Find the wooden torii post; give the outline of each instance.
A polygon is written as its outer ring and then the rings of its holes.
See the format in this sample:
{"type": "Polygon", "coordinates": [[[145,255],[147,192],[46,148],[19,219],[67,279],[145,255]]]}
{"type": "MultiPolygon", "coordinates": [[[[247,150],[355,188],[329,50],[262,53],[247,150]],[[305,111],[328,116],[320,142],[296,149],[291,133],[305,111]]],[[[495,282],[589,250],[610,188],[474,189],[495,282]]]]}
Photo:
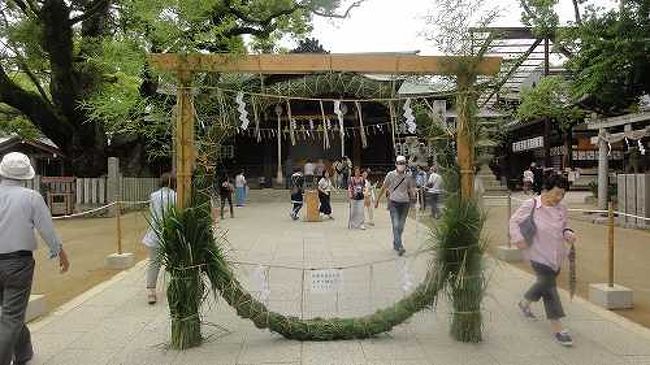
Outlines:
{"type": "Polygon", "coordinates": [[[464,110],[458,110],[457,131],[457,142],[458,156],[461,173],[461,194],[466,199],[473,195],[473,147],[469,130],[469,125],[471,114],[467,100],[469,96],[466,92],[478,75],[494,75],[499,72],[501,65],[501,57],[486,57],[479,59],[473,59],[466,57],[439,56],[390,55],[350,54],[329,54],[237,55],[233,54],[217,55],[193,54],[189,55],[169,54],[154,54],[149,57],[150,64],[157,69],[175,73],[178,79],[175,141],[178,205],[181,209],[188,204],[191,193],[191,178],[196,155],[194,144],[194,110],[190,86],[193,72],[276,74],[305,74],[319,72],[349,72],[375,74],[385,74],[456,75],[458,79],[459,101],[464,110]],[[472,66],[468,68],[468,61],[472,66]]]}

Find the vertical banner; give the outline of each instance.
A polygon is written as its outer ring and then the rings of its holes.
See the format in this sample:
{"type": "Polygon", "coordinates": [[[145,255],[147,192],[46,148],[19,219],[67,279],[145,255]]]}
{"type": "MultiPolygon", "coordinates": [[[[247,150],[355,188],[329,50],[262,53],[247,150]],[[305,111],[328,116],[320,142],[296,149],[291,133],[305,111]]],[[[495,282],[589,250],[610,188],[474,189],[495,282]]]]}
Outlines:
{"type": "Polygon", "coordinates": [[[367,147],[367,140],[366,131],[364,127],[362,112],[361,105],[359,101],[355,101],[355,105],[357,109],[360,127],[360,132],[362,145],[362,149],[367,147]]]}
{"type": "MultiPolygon", "coordinates": [[[[390,120],[390,126],[392,134],[392,138],[393,146],[396,146],[397,141],[396,140],[396,130],[395,119],[396,121],[395,115],[395,111],[394,109],[393,102],[389,100],[388,102],[389,106],[390,120]]],[[[400,155],[399,154],[396,150],[395,153],[396,155],[400,155]]]]}
{"type": "Polygon", "coordinates": [[[323,132],[323,148],[326,149],[330,149],[329,133],[330,125],[330,121],[326,118],[324,108],[323,101],[321,100],[319,101],[324,134],[323,132]]]}
{"type": "Polygon", "coordinates": [[[256,101],[255,99],[251,99],[251,103],[252,103],[254,117],[255,123],[255,129],[254,133],[256,137],[257,143],[261,142],[262,138],[260,131],[260,121],[256,101]]]}
{"type": "Polygon", "coordinates": [[[296,145],[295,130],[295,126],[296,128],[295,121],[293,120],[290,101],[288,98],[286,101],[287,107],[287,111],[289,123],[290,135],[292,145],[296,145]]]}
{"type": "Polygon", "coordinates": [[[342,110],[341,109],[341,101],[337,100],[335,101],[334,102],[334,111],[338,118],[339,123],[339,127],[341,135],[341,137],[344,137],[345,135],[344,119],[342,110]]]}

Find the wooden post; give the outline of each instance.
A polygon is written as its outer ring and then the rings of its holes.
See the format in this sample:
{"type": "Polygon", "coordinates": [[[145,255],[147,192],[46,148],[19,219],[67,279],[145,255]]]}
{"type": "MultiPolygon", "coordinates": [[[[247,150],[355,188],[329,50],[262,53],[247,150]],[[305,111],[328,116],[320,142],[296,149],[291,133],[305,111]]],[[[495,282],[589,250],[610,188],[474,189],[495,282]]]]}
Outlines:
{"type": "Polygon", "coordinates": [[[474,147],[473,138],[471,134],[471,120],[473,97],[470,90],[476,76],[471,75],[459,74],[457,77],[458,83],[457,106],[457,126],[456,130],[457,150],[458,161],[460,169],[460,195],[463,200],[471,199],[474,194],[474,147]]]}
{"type": "Polygon", "coordinates": [[[613,203],[610,201],[608,204],[608,287],[614,287],[614,224],[613,203]]]}
{"type": "Polygon", "coordinates": [[[283,173],[282,168],[282,136],[281,121],[282,109],[278,104],[275,109],[277,117],[277,158],[278,160],[277,165],[276,180],[278,185],[282,185],[284,181],[283,173]]]}
{"type": "Polygon", "coordinates": [[[116,210],[115,208],[116,214],[115,213],[116,218],[117,238],[117,254],[120,255],[123,253],[122,246],[122,242],[121,235],[122,231],[121,226],[121,202],[116,197],[116,210]]]}
{"type": "Polygon", "coordinates": [[[193,167],[195,159],[194,142],[194,112],[192,96],[190,88],[192,73],[182,68],[178,73],[178,79],[179,83],[177,93],[176,127],[175,140],[177,188],[177,206],[182,209],[188,205],[191,197],[191,182],[193,167]]]}
{"type": "Polygon", "coordinates": [[[511,249],[512,244],[511,243],[511,239],[509,226],[509,222],[510,218],[512,215],[512,198],[511,193],[509,190],[507,197],[507,213],[508,211],[507,220],[507,247],[511,249]]]}

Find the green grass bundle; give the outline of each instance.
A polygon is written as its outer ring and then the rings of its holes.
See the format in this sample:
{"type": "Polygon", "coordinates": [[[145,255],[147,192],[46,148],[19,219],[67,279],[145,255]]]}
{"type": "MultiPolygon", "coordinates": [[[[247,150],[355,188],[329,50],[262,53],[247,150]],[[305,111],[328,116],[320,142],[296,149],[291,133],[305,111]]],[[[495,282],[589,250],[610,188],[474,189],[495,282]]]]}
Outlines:
{"type": "Polygon", "coordinates": [[[481,235],[484,219],[476,200],[461,200],[458,194],[452,194],[446,201],[446,206],[442,216],[434,231],[434,247],[437,259],[435,265],[438,269],[440,277],[446,284],[446,291],[451,301],[452,307],[452,313],[451,334],[456,340],[464,342],[480,342],[482,328],[481,305],[485,290],[484,270],[482,260],[486,247],[485,242],[481,239],[481,235]]]}
{"type": "Polygon", "coordinates": [[[214,250],[218,250],[212,237],[211,219],[209,215],[210,207],[204,203],[193,204],[190,208],[182,210],[171,207],[165,210],[164,216],[156,220],[153,225],[156,229],[160,244],[160,253],[158,258],[165,267],[169,275],[169,281],[167,296],[171,317],[171,347],[177,349],[184,349],[197,346],[201,343],[201,324],[200,311],[201,305],[209,293],[209,288],[205,283],[205,266],[214,250]]]}

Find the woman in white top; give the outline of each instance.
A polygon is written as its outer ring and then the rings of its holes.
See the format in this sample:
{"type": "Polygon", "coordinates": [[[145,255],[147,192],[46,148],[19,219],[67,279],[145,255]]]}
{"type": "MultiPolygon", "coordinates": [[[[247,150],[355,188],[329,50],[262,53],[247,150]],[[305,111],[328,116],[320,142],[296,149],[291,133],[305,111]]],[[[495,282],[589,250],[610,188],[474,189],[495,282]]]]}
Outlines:
{"type": "Polygon", "coordinates": [[[246,195],[247,182],[244,175],[244,171],[242,169],[239,174],[235,178],[236,207],[242,207],[245,205],[246,195]]]}
{"type": "Polygon", "coordinates": [[[355,167],[354,172],[354,176],[349,179],[348,197],[350,202],[350,212],[348,228],[365,230],[364,203],[365,205],[365,180],[361,175],[360,167],[355,167]]]}
{"type": "Polygon", "coordinates": [[[157,280],[161,265],[159,257],[160,242],[154,225],[160,222],[163,218],[166,210],[176,203],[176,192],[173,190],[176,186],[176,179],[174,175],[170,173],[164,173],[160,179],[160,189],[154,192],[150,196],[150,227],[141,242],[149,248],[149,264],[146,277],[146,287],[148,291],[148,304],[155,304],[157,300],[156,293],[156,288],[157,280]]]}
{"type": "Polygon", "coordinates": [[[531,169],[532,168],[529,168],[524,171],[523,176],[523,189],[525,194],[528,195],[530,194],[530,191],[533,185],[534,179],[534,174],[531,169]]]}
{"type": "Polygon", "coordinates": [[[376,185],[371,183],[368,179],[369,169],[363,171],[362,176],[365,181],[364,197],[365,201],[364,203],[367,213],[368,219],[366,223],[371,226],[374,226],[374,204],[376,200],[376,185]]]}
{"type": "Polygon", "coordinates": [[[335,219],[331,216],[332,210],[330,200],[330,196],[332,187],[332,183],[329,176],[329,172],[326,170],[324,170],[318,183],[318,191],[320,204],[319,212],[329,219],[335,219]]]}

